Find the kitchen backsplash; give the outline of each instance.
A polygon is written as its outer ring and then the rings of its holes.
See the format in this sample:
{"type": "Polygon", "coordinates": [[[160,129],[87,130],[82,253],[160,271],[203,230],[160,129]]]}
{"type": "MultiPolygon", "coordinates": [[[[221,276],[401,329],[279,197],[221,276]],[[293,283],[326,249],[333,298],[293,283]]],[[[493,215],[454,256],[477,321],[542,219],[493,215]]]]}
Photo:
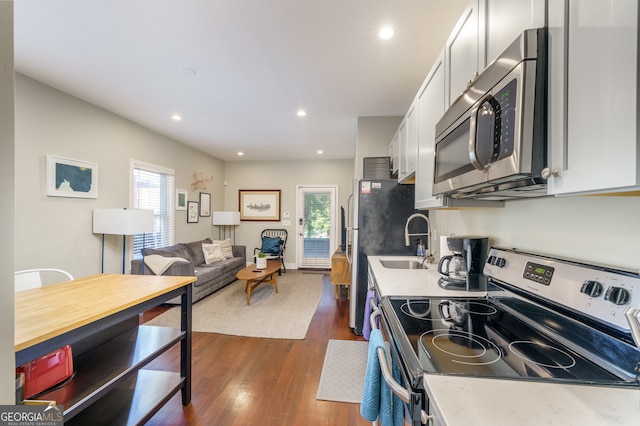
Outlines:
{"type": "Polygon", "coordinates": [[[454,210],[431,210],[429,214],[432,228],[436,230],[436,235],[432,239],[432,247],[439,250],[439,236],[453,233],[459,235],[479,235],[491,237],[490,244],[495,246],[539,252],[557,256],[640,271],[640,201],[640,197],[596,196],[572,197],[551,197],[533,200],[510,201],[502,208],[485,208],[454,210]]]}

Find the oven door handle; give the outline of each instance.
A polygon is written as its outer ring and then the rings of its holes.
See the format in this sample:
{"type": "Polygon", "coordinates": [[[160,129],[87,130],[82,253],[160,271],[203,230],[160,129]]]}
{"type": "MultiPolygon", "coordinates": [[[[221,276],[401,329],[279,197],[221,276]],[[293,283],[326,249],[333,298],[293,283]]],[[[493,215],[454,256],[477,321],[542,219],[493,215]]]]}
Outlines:
{"type": "Polygon", "coordinates": [[[633,339],[637,347],[640,348],[640,309],[636,309],[632,307],[630,307],[625,310],[625,315],[630,326],[632,334],[633,339]]]}
{"type": "MultiPolygon", "coordinates": [[[[382,348],[377,348],[377,354],[383,378],[390,390],[404,402],[409,404],[411,401],[411,393],[396,381],[395,380],[392,375],[387,362],[386,354],[382,348]]],[[[372,310],[370,317],[371,329],[378,329],[376,319],[376,317],[381,315],[380,308],[373,303],[370,298],[372,310]]]]}

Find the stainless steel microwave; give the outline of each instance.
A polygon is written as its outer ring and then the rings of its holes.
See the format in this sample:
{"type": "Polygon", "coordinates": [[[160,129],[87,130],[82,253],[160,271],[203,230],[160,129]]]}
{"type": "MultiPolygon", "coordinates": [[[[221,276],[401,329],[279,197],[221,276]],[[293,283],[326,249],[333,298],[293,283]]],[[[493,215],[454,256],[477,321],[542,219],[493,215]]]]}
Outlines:
{"type": "Polygon", "coordinates": [[[454,102],[436,125],[434,195],[443,194],[456,198],[499,200],[530,197],[546,195],[546,180],[540,175],[546,166],[547,151],[547,28],[525,30],[496,60],[484,70],[454,102]]]}

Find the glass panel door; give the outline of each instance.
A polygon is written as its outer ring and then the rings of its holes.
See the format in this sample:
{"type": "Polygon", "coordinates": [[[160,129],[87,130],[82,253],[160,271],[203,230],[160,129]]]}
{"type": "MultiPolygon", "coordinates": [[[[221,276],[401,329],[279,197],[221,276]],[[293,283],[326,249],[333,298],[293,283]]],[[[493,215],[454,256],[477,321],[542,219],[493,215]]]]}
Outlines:
{"type": "Polygon", "coordinates": [[[299,268],[312,268],[331,269],[331,254],[336,248],[336,187],[304,187],[300,186],[298,190],[298,236],[297,240],[299,268]]]}

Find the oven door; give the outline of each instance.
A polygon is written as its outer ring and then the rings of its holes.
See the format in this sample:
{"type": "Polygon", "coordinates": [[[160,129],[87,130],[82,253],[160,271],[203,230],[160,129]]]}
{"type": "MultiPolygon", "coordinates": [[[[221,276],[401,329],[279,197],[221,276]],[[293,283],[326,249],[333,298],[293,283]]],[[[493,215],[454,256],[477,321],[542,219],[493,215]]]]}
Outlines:
{"type": "Polygon", "coordinates": [[[378,349],[378,357],[382,375],[389,389],[405,403],[405,408],[404,425],[419,426],[423,425],[436,426],[440,423],[429,414],[429,406],[424,389],[419,389],[405,388],[393,378],[390,366],[394,363],[399,367],[404,383],[411,383],[412,379],[409,375],[392,336],[389,332],[390,328],[380,308],[376,306],[370,300],[372,313],[370,319],[372,329],[378,329],[379,324],[382,335],[389,350],[387,355],[382,349],[378,349]]]}

